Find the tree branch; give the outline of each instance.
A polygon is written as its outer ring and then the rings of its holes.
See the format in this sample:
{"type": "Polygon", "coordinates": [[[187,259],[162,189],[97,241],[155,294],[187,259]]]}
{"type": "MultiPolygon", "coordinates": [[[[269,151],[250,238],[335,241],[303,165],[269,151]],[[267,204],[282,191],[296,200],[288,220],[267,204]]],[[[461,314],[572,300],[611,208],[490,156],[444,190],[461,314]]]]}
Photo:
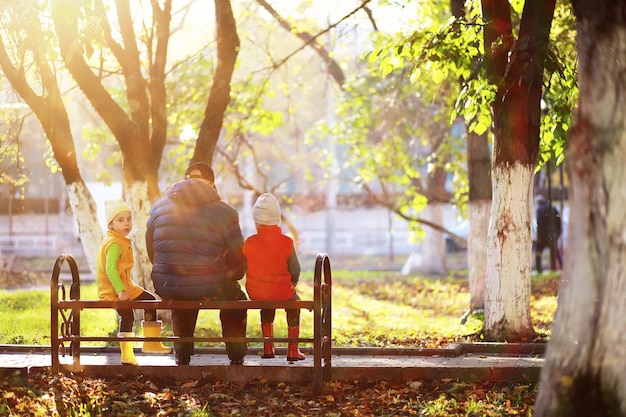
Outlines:
{"type": "Polygon", "coordinates": [[[292,24],[285,19],[265,0],[255,0],[260,5],[274,17],[281,27],[290,33],[295,33],[297,37],[301,39],[304,43],[301,48],[297,49],[285,57],[280,61],[273,65],[278,68],[296,54],[308,46],[312,47],[315,51],[322,59],[328,67],[328,72],[340,88],[343,88],[343,84],[345,80],[345,76],[339,64],[331,57],[329,52],[321,45],[317,42],[317,38],[328,32],[359,11],[364,9],[371,18],[371,12],[365,6],[372,0],[365,0],[356,8],[351,12],[335,23],[329,26],[324,30],[320,32],[316,35],[312,35],[306,32],[295,30],[292,24]]]}
{"type": "Polygon", "coordinates": [[[230,102],[231,80],[239,50],[240,43],[232,10],[230,0],[214,0],[215,4],[217,32],[217,50],[218,62],[213,83],[211,89],[193,156],[191,162],[203,161],[211,165],[223,123],[223,118],[227,107],[230,102]]]}
{"type": "Polygon", "coordinates": [[[47,96],[37,94],[28,82],[23,66],[18,67],[13,64],[1,39],[0,40],[0,67],[12,86],[33,111],[41,124],[49,140],[55,159],[61,168],[62,174],[66,183],[70,184],[81,179],[76,158],[76,153],[70,127],[69,118],[54,73],[46,61],[42,57],[43,37],[38,29],[41,25],[37,25],[35,29],[31,29],[29,36],[33,37],[37,40],[31,43],[35,46],[32,50],[34,60],[40,72],[43,91],[48,93],[47,96]]]}

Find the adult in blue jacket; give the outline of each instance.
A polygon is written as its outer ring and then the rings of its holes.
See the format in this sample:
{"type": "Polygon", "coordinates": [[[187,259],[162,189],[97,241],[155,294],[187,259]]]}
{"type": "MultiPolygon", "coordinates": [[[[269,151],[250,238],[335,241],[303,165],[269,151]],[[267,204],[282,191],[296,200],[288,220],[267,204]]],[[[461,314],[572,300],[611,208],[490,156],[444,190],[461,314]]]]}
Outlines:
{"type": "MultiPolygon", "coordinates": [[[[207,163],[192,163],[185,172],[185,179],[172,185],[163,197],[154,203],[147,223],[146,242],[149,257],[153,265],[151,275],[156,292],[162,299],[183,300],[245,300],[246,296],[238,282],[245,274],[245,259],[242,252],[243,238],[239,223],[239,215],[235,209],[221,200],[214,183],[214,173],[207,163]]],[[[247,314],[246,310],[221,310],[220,315],[223,337],[246,337],[247,314]]],[[[180,337],[190,337],[194,335],[199,310],[172,310],[173,333],[180,337]]],[[[193,351],[193,342],[174,342],[176,365],[188,365],[193,351]]],[[[241,365],[247,350],[246,342],[229,343],[225,346],[232,365],[241,365]]]]}

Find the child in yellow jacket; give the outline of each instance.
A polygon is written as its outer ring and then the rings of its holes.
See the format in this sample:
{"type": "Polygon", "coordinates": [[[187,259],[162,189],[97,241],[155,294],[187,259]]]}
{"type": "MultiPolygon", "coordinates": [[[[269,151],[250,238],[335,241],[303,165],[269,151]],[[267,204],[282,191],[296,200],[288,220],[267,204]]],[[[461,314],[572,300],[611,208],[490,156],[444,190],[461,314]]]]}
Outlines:
{"type": "MultiPolygon", "coordinates": [[[[132,215],[130,207],[122,200],[105,201],[105,213],[107,224],[107,231],[102,243],[96,260],[98,295],[101,300],[115,301],[138,300],[157,300],[156,296],[133,282],[131,276],[131,272],[134,262],[131,240],[127,236],[132,228],[132,215]]],[[[145,309],[142,324],[145,337],[160,337],[163,322],[157,320],[156,309],[145,309]]],[[[117,313],[119,317],[119,332],[118,337],[133,337],[134,313],[133,309],[117,309],[117,313]]],[[[138,365],[134,354],[132,342],[120,342],[122,364],[138,365]]],[[[163,354],[170,353],[171,349],[158,342],[143,342],[143,353],[154,353],[163,354]]]]}

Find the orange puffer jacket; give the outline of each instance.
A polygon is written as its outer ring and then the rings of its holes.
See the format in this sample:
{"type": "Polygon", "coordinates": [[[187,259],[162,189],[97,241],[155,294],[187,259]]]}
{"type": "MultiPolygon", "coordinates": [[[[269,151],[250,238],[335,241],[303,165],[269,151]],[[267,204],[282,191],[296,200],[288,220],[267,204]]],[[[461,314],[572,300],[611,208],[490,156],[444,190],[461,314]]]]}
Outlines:
{"type": "Polygon", "coordinates": [[[294,246],[291,238],[283,234],[279,226],[275,225],[259,226],[257,234],[248,237],[244,243],[243,250],[247,265],[246,280],[246,290],[251,300],[289,300],[295,295],[295,286],[299,280],[300,266],[294,246]]]}

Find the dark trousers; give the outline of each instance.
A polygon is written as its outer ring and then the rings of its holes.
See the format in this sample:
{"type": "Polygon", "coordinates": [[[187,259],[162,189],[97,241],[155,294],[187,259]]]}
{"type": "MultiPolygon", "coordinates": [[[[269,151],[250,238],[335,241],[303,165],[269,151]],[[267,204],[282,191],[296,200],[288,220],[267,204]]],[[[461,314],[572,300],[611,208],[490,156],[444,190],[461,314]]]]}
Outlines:
{"type": "Polygon", "coordinates": [[[543,251],[547,248],[550,250],[554,250],[555,255],[558,266],[562,268],[563,265],[561,253],[558,249],[557,244],[558,238],[556,239],[552,237],[548,237],[544,239],[539,239],[534,243],[535,249],[535,260],[536,268],[537,272],[542,273],[542,259],[543,251]]]}
{"type": "MultiPolygon", "coordinates": [[[[247,310],[220,310],[220,318],[223,337],[245,338],[247,325],[247,310]]],[[[197,321],[199,310],[172,310],[172,325],[174,335],[180,337],[193,337],[197,321]]],[[[232,342],[226,343],[226,349],[229,359],[236,361],[241,360],[245,355],[247,351],[247,344],[244,341],[240,342],[232,342]]],[[[188,361],[194,350],[194,346],[193,342],[179,342],[174,342],[175,357],[183,362],[188,361]]],[[[236,300],[247,300],[246,295],[240,290],[236,300]]]]}
{"type": "MultiPolygon", "coordinates": [[[[289,327],[299,327],[300,319],[300,309],[285,309],[286,313],[287,322],[289,327]]],[[[260,312],[261,324],[271,324],[274,322],[276,309],[261,309],[260,312]]],[[[295,301],[300,300],[300,296],[296,293],[289,301],[295,301]]]]}
{"type": "MultiPolygon", "coordinates": [[[[135,318],[134,317],[134,311],[131,309],[126,309],[124,310],[116,310],[119,317],[119,332],[132,332],[135,318]]],[[[144,321],[156,321],[157,317],[156,310],[152,309],[148,309],[144,311],[144,321]]],[[[134,300],[157,300],[156,296],[151,293],[147,291],[143,291],[143,293],[138,297],[134,300]]]]}

